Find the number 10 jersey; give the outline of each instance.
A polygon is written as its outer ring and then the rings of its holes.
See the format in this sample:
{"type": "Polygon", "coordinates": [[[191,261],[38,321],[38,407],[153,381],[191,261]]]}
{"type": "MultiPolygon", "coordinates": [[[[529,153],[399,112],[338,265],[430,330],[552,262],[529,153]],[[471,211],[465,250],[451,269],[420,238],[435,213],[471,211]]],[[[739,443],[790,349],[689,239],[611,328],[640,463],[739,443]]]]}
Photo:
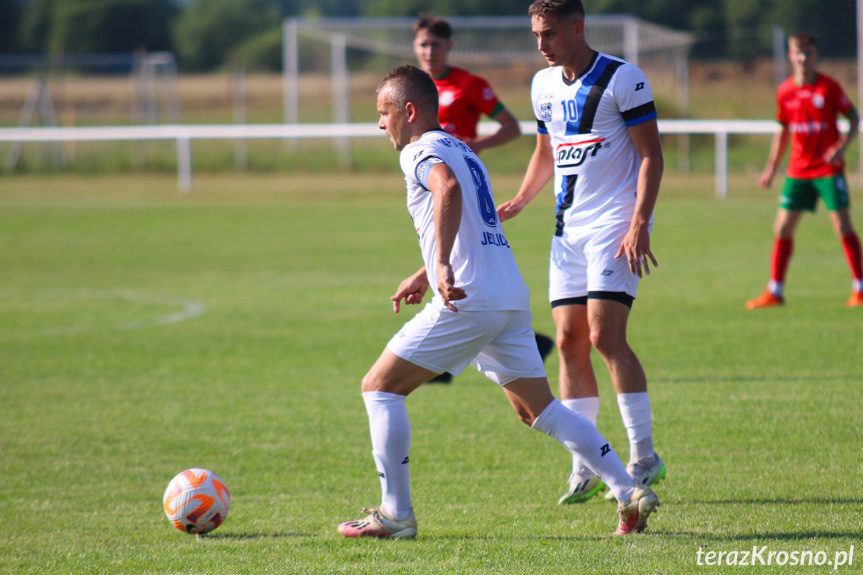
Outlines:
{"type": "Polygon", "coordinates": [[[628,128],[657,118],[652,92],[646,76],[639,68],[620,59],[596,52],[586,71],[572,82],[567,81],[560,67],[547,68],[536,73],[532,83],[531,98],[540,134],[549,134],[554,155],[554,191],[557,201],[555,236],[565,237],[589,230],[631,221],[636,201],[637,182],[640,159],[629,135],[628,128]]]}

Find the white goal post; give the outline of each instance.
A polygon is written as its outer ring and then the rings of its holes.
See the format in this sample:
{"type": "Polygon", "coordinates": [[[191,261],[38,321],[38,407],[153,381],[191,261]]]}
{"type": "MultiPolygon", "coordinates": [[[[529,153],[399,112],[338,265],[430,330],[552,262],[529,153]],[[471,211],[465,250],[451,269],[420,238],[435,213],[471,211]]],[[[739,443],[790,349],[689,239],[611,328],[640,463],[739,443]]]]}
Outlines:
{"type": "MultiPolygon", "coordinates": [[[[331,54],[330,67],[334,123],[349,123],[350,84],[346,50],[350,48],[397,58],[414,63],[412,27],[416,18],[290,18],[283,22],[284,121],[289,124],[300,123],[300,37],[307,38],[329,45],[331,54]]],[[[587,38],[591,45],[598,50],[621,57],[637,66],[643,57],[662,58],[672,63],[680,88],[677,96],[679,109],[684,117],[688,116],[688,55],[695,41],[694,35],[657,25],[628,14],[602,14],[588,16],[587,38]]],[[[504,66],[516,64],[533,64],[539,69],[547,64],[538,53],[535,40],[530,32],[530,18],[526,16],[491,16],[447,18],[454,28],[455,43],[450,58],[456,65],[479,66],[504,66]]]]}

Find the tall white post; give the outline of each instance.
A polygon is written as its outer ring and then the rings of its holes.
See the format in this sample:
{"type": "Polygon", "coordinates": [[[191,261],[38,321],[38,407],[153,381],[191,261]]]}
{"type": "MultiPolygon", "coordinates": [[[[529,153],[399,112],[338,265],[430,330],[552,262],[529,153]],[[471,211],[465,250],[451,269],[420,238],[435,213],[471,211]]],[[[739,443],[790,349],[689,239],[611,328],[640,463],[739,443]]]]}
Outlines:
{"type": "Polygon", "coordinates": [[[299,119],[299,65],[298,42],[298,21],[295,17],[284,21],[283,28],[283,55],[284,107],[284,122],[290,124],[298,123],[299,119]]]}
{"type": "Polygon", "coordinates": [[[179,136],[176,141],[177,160],[178,172],[178,187],[181,193],[185,195],[191,192],[192,184],[192,163],[190,138],[187,136],[179,136]]]}
{"type": "MultiPolygon", "coordinates": [[[[688,58],[687,54],[681,51],[675,57],[675,65],[678,88],[678,117],[690,119],[690,79],[688,58]]],[[[678,168],[685,173],[689,173],[691,169],[690,155],[690,139],[689,134],[682,133],[678,135],[678,168]]]]}
{"type": "MultiPolygon", "coordinates": [[[[238,125],[244,125],[248,123],[247,77],[245,68],[239,65],[234,68],[233,79],[234,123],[238,125]]],[[[246,171],[249,165],[248,140],[237,138],[234,143],[234,155],[235,171],[246,171]]]]}
{"type": "Polygon", "coordinates": [[[715,194],[721,199],[726,199],[728,191],[728,183],[727,179],[728,173],[728,163],[727,159],[728,147],[728,133],[724,131],[717,131],[715,135],[715,194]]]}
{"type": "Polygon", "coordinates": [[[776,88],[785,81],[788,75],[786,65],[785,33],[782,26],[778,25],[773,25],[772,32],[773,46],[772,46],[774,65],[774,83],[776,88]]]}
{"type": "MultiPolygon", "coordinates": [[[[346,37],[341,34],[334,34],[331,39],[331,78],[333,94],[333,121],[338,124],[345,124],[350,122],[350,81],[347,64],[346,44],[346,37]]],[[[350,168],[352,161],[350,140],[346,138],[336,138],[334,143],[339,155],[341,168],[350,168]]]]}
{"type": "Polygon", "coordinates": [[[634,17],[630,17],[625,20],[623,34],[624,32],[623,43],[624,59],[630,63],[639,66],[639,50],[638,27],[638,20],[634,17]]]}

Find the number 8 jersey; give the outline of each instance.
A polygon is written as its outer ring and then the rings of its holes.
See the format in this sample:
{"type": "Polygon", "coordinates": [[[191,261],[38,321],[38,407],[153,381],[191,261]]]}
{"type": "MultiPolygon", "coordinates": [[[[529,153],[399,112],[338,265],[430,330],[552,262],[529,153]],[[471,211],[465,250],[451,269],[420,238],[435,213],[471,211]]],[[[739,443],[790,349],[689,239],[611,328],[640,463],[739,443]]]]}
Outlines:
{"type": "Polygon", "coordinates": [[[651,88],[644,73],[637,67],[615,57],[595,52],[593,60],[584,73],[572,82],[567,81],[560,67],[547,68],[536,73],[532,83],[531,98],[540,134],[549,134],[554,155],[554,191],[557,201],[557,218],[555,235],[565,237],[582,231],[631,221],[636,200],[637,181],[640,159],[626,129],[657,118],[651,88]]]}
{"type": "Polygon", "coordinates": [[[434,198],[427,186],[428,173],[436,164],[445,163],[452,171],[460,184],[462,196],[462,212],[460,225],[450,258],[455,278],[455,285],[465,290],[467,298],[456,302],[458,309],[466,311],[495,310],[529,311],[529,291],[520,273],[496,212],[487,170],[478,157],[468,146],[441,130],[428,132],[402,149],[400,159],[407,186],[407,206],[416,230],[431,289],[434,293],[433,304],[442,305],[436,279],[437,266],[434,215],[434,198]]]}

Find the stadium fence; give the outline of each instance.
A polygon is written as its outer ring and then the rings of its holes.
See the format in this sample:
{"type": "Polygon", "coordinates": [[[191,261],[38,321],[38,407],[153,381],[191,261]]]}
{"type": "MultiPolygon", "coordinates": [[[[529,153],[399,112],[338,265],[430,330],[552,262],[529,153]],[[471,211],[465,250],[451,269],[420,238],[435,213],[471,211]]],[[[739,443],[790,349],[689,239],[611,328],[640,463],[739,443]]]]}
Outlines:
{"type": "MultiPolygon", "coordinates": [[[[226,140],[273,139],[297,140],[308,138],[332,138],[336,139],[382,137],[381,131],[376,123],[348,123],[344,124],[267,124],[223,125],[160,125],[81,127],[0,128],[0,142],[18,143],[33,142],[90,142],[174,140],[176,147],[178,188],[181,193],[189,193],[192,188],[192,167],[191,140],[226,140]]],[[[736,134],[773,134],[779,129],[779,124],[771,120],[659,120],[660,134],[705,134],[714,136],[714,155],[715,193],[719,198],[726,199],[728,191],[728,136],[736,134]]],[[[523,135],[532,136],[536,134],[536,122],[520,122],[523,135]]],[[[479,126],[480,135],[492,133],[499,126],[493,122],[482,122],[479,126]]],[[[839,123],[844,131],[848,129],[847,120],[839,123]]]]}

